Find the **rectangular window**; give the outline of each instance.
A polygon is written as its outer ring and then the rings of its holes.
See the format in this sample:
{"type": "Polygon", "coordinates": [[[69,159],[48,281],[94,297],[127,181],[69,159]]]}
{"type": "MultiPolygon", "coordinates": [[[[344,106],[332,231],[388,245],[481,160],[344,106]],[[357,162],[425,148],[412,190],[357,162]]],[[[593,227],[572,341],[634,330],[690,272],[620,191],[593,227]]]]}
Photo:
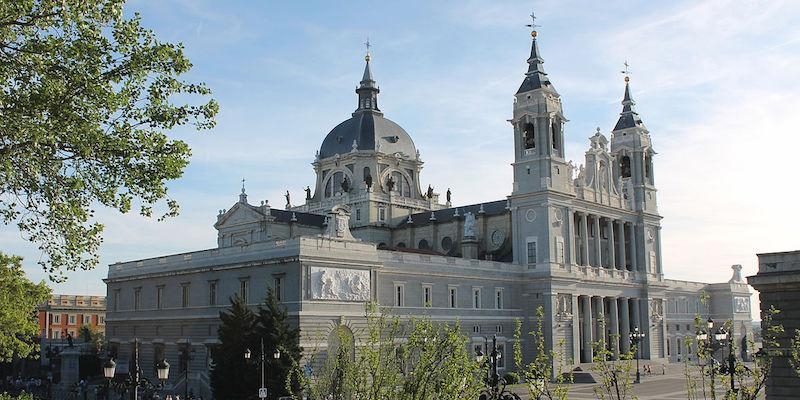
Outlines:
{"type": "Polygon", "coordinates": [[[76,315],[70,314],[68,317],[69,325],[75,325],[76,323],[76,315]]]}
{"type": "Polygon", "coordinates": [[[60,339],[60,332],[58,331],[51,331],[51,339],[60,339]]]}
{"type": "Polygon", "coordinates": [[[481,288],[473,288],[473,308],[478,309],[482,308],[481,307],[481,288]]]}
{"type": "Polygon", "coordinates": [[[185,308],[189,306],[189,297],[190,293],[189,289],[190,289],[189,283],[185,283],[181,285],[182,292],[181,295],[181,305],[184,309],[185,308]]]}
{"type": "Polygon", "coordinates": [[[500,324],[496,326],[496,333],[502,333],[503,331],[503,326],[504,325],[500,324]]]}
{"type": "Polygon", "coordinates": [[[156,287],[156,308],[158,309],[162,309],[163,307],[163,297],[164,287],[165,286],[161,285],[156,287]]]}
{"type": "Polygon", "coordinates": [[[245,278],[240,278],[240,282],[239,295],[240,295],[243,300],[244,298],[245,304],[248,300],[248,289],[249,279],[245,278]]]}
{"type": "Polygon", "coordinates": [[[85,325],[91,325],[92,323],[92,316],[88,314],[83,316],[83,322],[81,322],[85,325]]]}
{"type": "Polygon", "coordinates": [[[116,311],[118,311],[120,296],[120,289],[116,289],[114,292],[113,310],[116,311]]]}
{"type": "Polygon", "coordinates": [[[449,304],[450,308],[457,308],[457,288],[455,287],[449,287],[449,304]]]}
{"type": "Polygon", "coordinates": [[[474,334],[475,333],[480,333],[481,329],[480,330],[480,325],[474,325],[472,330],[474,334]]]}
{"type": "Polygon", "coordinates": [[[430,285],[423,285],[423,297],[422,301],[423,307],[431,307],[432,305],[432,286],[430,285]]]}
{"type": "Polygon", "coordinates": [[[501,288],[496,288],[495,291],[495,308],[498,309],[502,309],[504,308],[503,295],[504,290],[501,288]]]}
{"type": "Polygon", "coordinates": [[[403,307],[404,305],[404,285],[402,284],[397,284],[397,282],[394,286],[394,303],[396,307],[403,307]]]}
{"type": "Polygon", "coordinates": [[[99,316],[98,317],[98,325],[105,325],[105,317],[101,315],[99,316]]]}
{"type": "Polygon", "coordinates": [[[679,355],[680,355],[682,351],[682,345],[680,345],[680,338],[679,336],[676,340],[679,345],[677,346],[676,347],[678,356],[679,355]]]}
{"type": "Polygon", "coordinates": [[[356,221],[360,221],[361,219],[361,209],[356,209],[356,221]]]}
{"type": "Polygon", "coordinates": [[[537,264],[537,242],[535,238],[528,238],[527,245],[527,264],[537,264]]]}
{"type": "Polygon", "coordinates": [[[209,306],[213,306],[217,304],[217,281],[209,281],[209,287],[208,285],[209,293],[209,306]]]}
{"type": "Polygon", "coordinates": [[[141,291],[141,287],[137,287],[139,288],[134,288],[134,310],[138,310],[140,309],[141,291]]]}
{"type": "Polygon", "coordinates": [[[382,222],[386,220],[386,209],[384,208],[379,208],[378,211],[378,220],[382,222]]]}
{"type": "Polygon", "coordinates": [[[52,314],[52,323],[55,324],[60,324],[61,316],[60,314],[52,314]]]}
{"type": "Polygon", "coordinates": [[[275,277],[274,280],[274,295],[277,301],[279,302],[283,300],[283,292],[282,294],[283,288],[283,278],[281,277],[275,277]]]}

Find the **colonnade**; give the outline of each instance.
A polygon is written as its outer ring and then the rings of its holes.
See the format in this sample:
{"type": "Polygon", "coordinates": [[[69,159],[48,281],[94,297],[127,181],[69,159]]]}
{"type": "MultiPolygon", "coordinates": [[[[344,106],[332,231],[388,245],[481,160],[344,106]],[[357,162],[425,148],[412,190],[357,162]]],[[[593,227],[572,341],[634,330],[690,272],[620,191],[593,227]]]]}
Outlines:
{"type": "Polygon", "coordinates": [[[577,229],[571,229],[570,242],[571,254],[574,255],[573,262],[578,265],[611,268],[620,270],[639,271],[644,269],[639,260],[637,241],[636,228],[633,223],[583,212],[574,212],[574,216],[570,219],[571,227],[577,226],[577,229]]]}
{"type": "MultiPolygon", "coordinates": [[[[574,349],[581,353],[575,355],[576,360],[580,359],[580,362],[591,362],[595,353],[592,343],[599,342],[605,343],[613,359],[618,359],[621,353],[628,353],[631,349],[630,338],[630,332],[637,327],[645,333],[648,329],[648,321],[642,317],[642,306],[646,307],[639,298],[613,297],[582,295],[576,297],[577,301],[576,325],[580,328],[573,339],[574,349]]],[[[648,342],[646,338],[640,345],[642,357],[648,356],[647,346],[648,342]]]]}

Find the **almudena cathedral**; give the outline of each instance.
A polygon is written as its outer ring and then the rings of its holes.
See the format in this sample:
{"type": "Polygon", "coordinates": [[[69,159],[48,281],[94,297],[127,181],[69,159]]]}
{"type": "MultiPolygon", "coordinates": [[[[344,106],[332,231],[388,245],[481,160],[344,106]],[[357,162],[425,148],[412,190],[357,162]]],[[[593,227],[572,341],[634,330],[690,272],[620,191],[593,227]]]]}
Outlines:
{"type": "MultiPolygon", "coordinates": [[[[192,349],[187,375],[176,369],[169,384],[183,387],[186,376],[194,393],[209,395],[210,346],[216,343],[220,312],[229,306],[228,298],[238,293],[254,306],[263,300],[267,287],[272,287],[301,331],[301,346],[324,353],[333,331],[359,336],[365,321],[365,302],[374,301],[396,316],[426,315],[436,321],[459,322],[475,349],[484,345],[484,337],[497,336],[499,347],[510,349],[515,318],[524,321],[523,331],[531,331],[539,305],[545,310],[547,344],[564,340],[565,363],[576,365],[592,361],[592,342],[604,338],[614,355],[630,350],[629,332],[637,327],[646,334],[640,346],[641,358],[657,362],[675,362],[696,356],[696,348],[686,348],[681,338],[695,335],[694,315],[721,321],[733,318],[735,338],[741,341],[750,330],[750,292],[735,264],[730,281],[710,284],[666,279],[662,262],[662,241],[655,175],[656,157],[651,135],[636,110],[626,77],[618,121],[608,135],[599,130],[591,136],[580,168],[564,157],[565,116],[556,87],[545,71],[534,31],[527,69],[515,94],[508,133],[513,136],[513,191],[504,198],[480,204],[452,205],[449,190],[444,196],[420,185],[421,153],[403,127],[385,117],[378,103],[379,90],[367,55],[354,113],[326,134],[312,163],[317,180],[306,189],[305,204],[293,205],[287,192],[285,208],[273,208],[268,202],[250,203],[243,187],[237,202],[216,216],[218,247],[110,265],[106,281],[108,293],[107,338],[120,361],[130,356],[134,337],[141,341],[140,357],[143,366],[164,356],[172,365],[184,367],[178,360],[181,349],[192,349]],[[711,297],[701,303],[702,292],[711,297]]],[[[501,358],[500,369],[513,368],[508,362],[501,358]]]]}

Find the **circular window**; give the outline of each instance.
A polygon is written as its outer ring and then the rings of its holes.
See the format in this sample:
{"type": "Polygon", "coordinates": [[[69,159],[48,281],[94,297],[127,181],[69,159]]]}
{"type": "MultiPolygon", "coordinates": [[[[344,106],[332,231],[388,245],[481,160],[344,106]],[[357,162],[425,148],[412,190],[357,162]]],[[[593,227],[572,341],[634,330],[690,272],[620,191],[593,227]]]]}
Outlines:
{"type": "Polygon", "coordinates": [[[430,248],[428,241],[425,239],[423,239],[419,241],[418,245],[418,249],[421,249],[426,250],[430,248]]]}
{"type": "Polygon", "coordinates": [[[528,222],[534,222],[536,219],[536,211],[532,209],[528,209],[525,214],[525,217],[528,222]]]}
{"type": "Polygon", "coordinates": [[[389,246],[385,245],[387,244],[382,242],[377,245],[377,249],[385,249],[389,246]]]}
{"type": "Polygon", "coordinates": [[[403,242],[399,242],[401,243],[398,243],[396,247],[401,248],[406,248],[406,244],[403,242]]]}
{"type": "Polygon", "coordinates": [[[441,248],[446,252],[451,250],[453,245],[452,240],[450,237],[444,237],[441,242],[441,248]]]}

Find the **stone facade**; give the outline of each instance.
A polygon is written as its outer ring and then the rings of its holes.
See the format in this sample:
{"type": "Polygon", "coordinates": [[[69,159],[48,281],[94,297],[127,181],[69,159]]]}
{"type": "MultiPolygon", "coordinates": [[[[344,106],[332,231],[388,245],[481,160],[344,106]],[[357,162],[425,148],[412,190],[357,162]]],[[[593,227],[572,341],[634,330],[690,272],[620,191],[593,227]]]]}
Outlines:
{"type": "MultiPolygon", "coordinates": [[[[800,327],[800,249],[799,251],[758,254],[759,266],[758,273],[747,278],[749,283],[760,293],[760,308],[762,313],[772,307],[780,311],[774,318],[774,323],[784,326],[784,333],[777,338],[781,348],[785,349],[790,347],[790,339],[800,327]]],[[[772,370],[766,384],[766,398],[770,400],[795,399],[800,388],[800,379],[795,373],[789,364],[789,357],[785,354],[774,358],[772,370]]]]}
{"type": "MultiPolygon", "coordinates": [[[[749,303],[748,287],[738,278],[722,285],[666,280],[661,259],[661,233],[654,175],[654,152],[650,135],[635,110],[626,78],[620,118],[608,138],[599,130],[591,135],[583,166],[564,159],[564,117],[560,97],[545,72],[534,33],[526,76],[515,97],[510,128],[514,138],[513,191],[505,198],[481,204],[453,206],[449,188],[444,195],[419,186],[422,159],[409,135],[377,108],[377,89],[368,56],[354,114],[327,134],[313,163],[316,183],[308,187],[303,205],[294,205],[288,192],[284,209],[273,208],[265,201],[250,205],[244,187],[237,203],[217,215],[218,248],[110,265],[107,281],[109,301],[109,339],[118,358],[127,357],[133,337],[143,339],[142,362],[147,365],[163,355],[176,366],[178,349],[190,346],[196,355],[189,364],[189,384],[196,393],[208,394],[209,347],[215,343],[219,312],[227,307],[229,297],[239,292],[255,307],[269,286],[274,289],[301,331],[301,346],[324,356],[334,331],[346,331],[358,338],[364,325],[364,302],[374,301],[399,316],[429,315],[434,321],[459,321],[473,348],[482,348],[486,336],[497,335],[500,347],[509,348],[515,319],[523,320],[523,331],[532,331],[538,306],[545,308],[544,330],[548,346],[563,339],[566,364],[592,362],[592,342],[604,339],[615,356],[630,349],[629,332],[638,326],[646,335],[640,347],[640,357],[661,362],[676,361],[689,350],[679,347],[680,338],[693,332],[693,315],[748,322],[749,312],[733,310],[734,300],[749,303]],[[707,304],[699,302],[702,291],[712,296],[707,304]]],[[[183,371],[176,371],[169,385],[183,387],[183,371]]],[[[532,354],[532,344],[524,340],[525,354],[532,354]]],[[[734,333],[740,338],[748,333],[742,328],[734,333]]]]}

